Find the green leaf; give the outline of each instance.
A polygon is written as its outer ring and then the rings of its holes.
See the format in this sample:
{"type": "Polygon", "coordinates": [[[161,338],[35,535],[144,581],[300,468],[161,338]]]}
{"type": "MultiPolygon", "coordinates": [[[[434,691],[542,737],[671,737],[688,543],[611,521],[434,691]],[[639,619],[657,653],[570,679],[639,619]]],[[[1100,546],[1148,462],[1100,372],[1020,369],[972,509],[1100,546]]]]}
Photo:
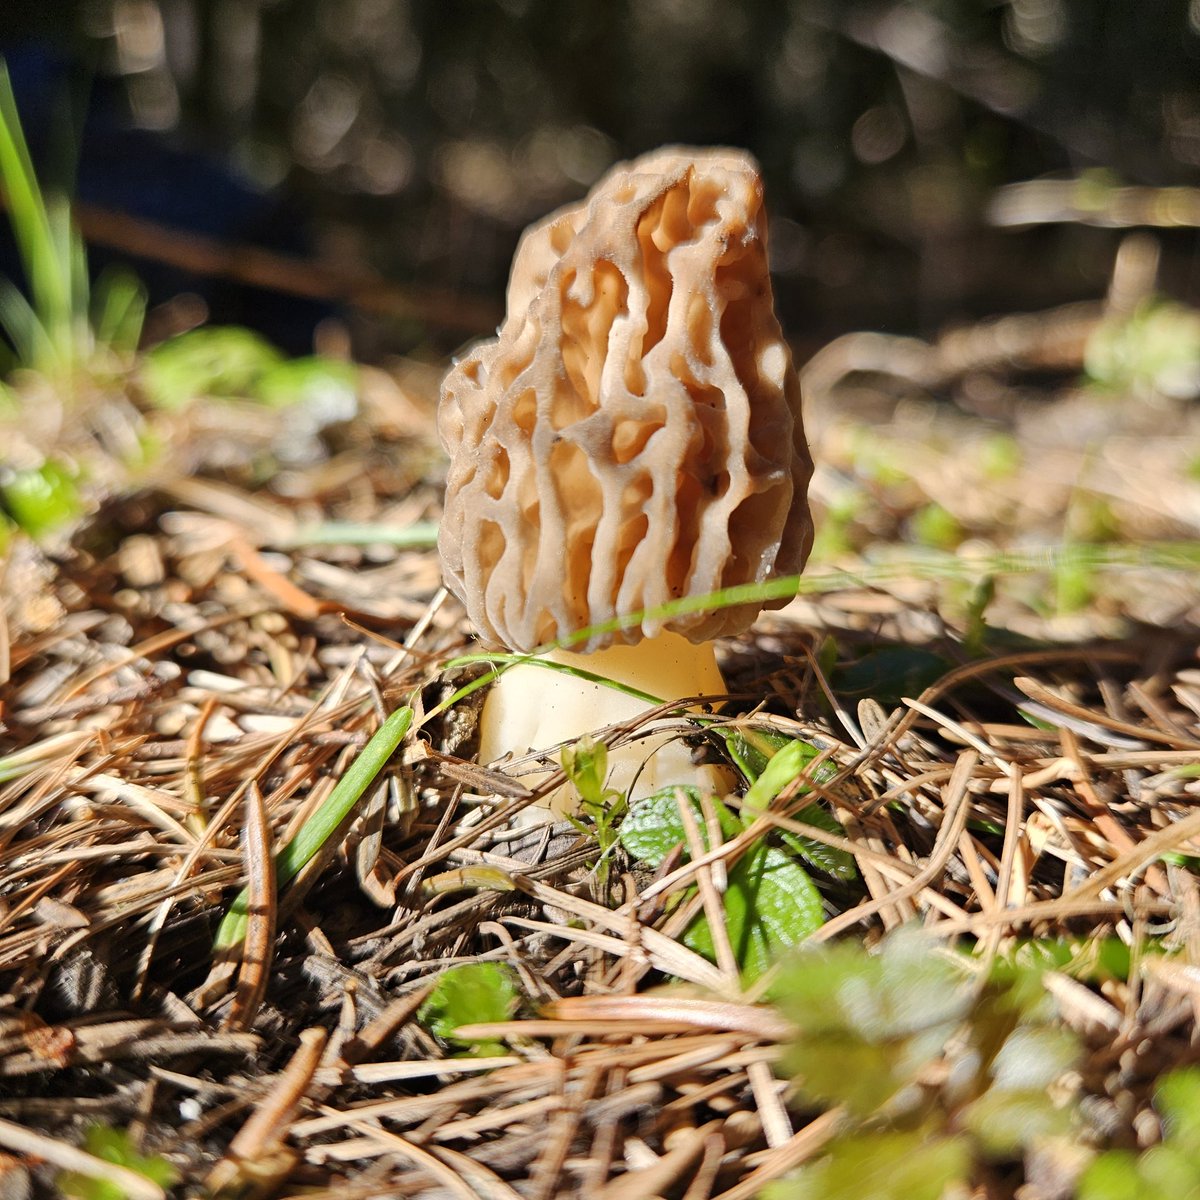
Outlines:
{"type": "Polygon", "coordinates": [[[775,754],[796,740],[773,730],[749,726],[740,726],[723,734],[729,756],[750,784],[755,782],[775,754]]]}
{"type": "Polygon", "coordinates": [[[866,1118],[882,1109],[936,1054],[936,1050],[924,1057],[914,1055],[904,1039],[870,1041],[857,1037],[852,1032],[835,1030],[818,1037],[802,1037],[793,1045],[785,1061],[789,1073],[794,1074],[798,1090],[809,1101],[828,1106],[842,1105],[853,1117],[866,1118]]]}
{"type": "Polygon", "coordinates": [[[957,518],[948,510],[937,502],[929,502],[914,512],[910,519],[910,528],[912,536],[917,544],[943,550],[952,550],[964,540],[965,533],[957,518]]]}
{"type": "Polygon", "coordinates": [[[244,328],[229,327],[201,327],[168,340],[146,353],[141,364],[141,382],[148,398],[159,407],[174,410],[197,398],[250,398],[264,375],[283,361],[282,354],[258,334],[244,328]]]}
{"type": "Polygon", "coordinates": [[[887,938],[875,954],[852,941],[800,951],[784,971],[772,993],[790,1019],[798,1023],[803,1032],[820,1035],[830,1031],[850,1030],[867,1040],[885,1040],[958,1023],[971,1006],[971,991],[961,986],[967,978],[965,968],[934,952],[919,931],[905,927],[887,938]]]}
{"type": "MultiPolygon", "coordinates": [[[[795,740],[778,750],[770,759],[746,793],[744,803],[747,808],[765,808],[769,802],[794,782],[804,771],[808,764],[818,757],[820,750],[808,743],[795,740]]],[[[800,791],[808,790],[806,784],[800,791]]]]}
{"type": "Polygon", "coordinates": [[[1080,1180],[1078,1191],[1079,1200],[1144,1200],[1145,1195],[1138,1169],[1137,1156],[1130,1151],[1110,1151],[1100,1155],[1089,1165],[1080,1180]]]}
{"type": "Polygon", "coordinates": [[[299,403],[333,415],[332,419],[347,419],[354,414],[357,400],[358,370],[352,363],[320,356],[310,356],[280,362],[269,367],[253,384],[253,396],[266,405],[279,408],[299,403]]]}
{"type": "Polygon", "coordinates": [[[99,343],[127,356],[137,349],[143,327],[147,302],[147,293],[140,280],[128,270],[110,268],[105,270],[98,281],[95,289],[94,314],[95,337],[99,343]]]}
{"type": "Polygon", "coordinates": [[[467,1048],[472,1054],[488,1057],[505,1053],[505,1046],[494,1040],[460,1038],[457,1034],[458,1027],[470,1024],[508,1021],[517,1010],[520,996],[513,973],[509,968],[493,962],[480,962],[450,968],[439,977],[434,988],[417,1011],[417,1020],[435,1036],[447,1043],[467,1048]]]}
{"type": "Polygon", "coordinates": [[[0,179],[3,183],[11,226],[29,286],[33,307],[56,352],[62,348],[57,340],[69,326],[71,313],[71,261],[61,253],[48,206],[41,190],[24,135],[7,67],[0,60],[0,179]]]}
{"type": "MultiPolygon", "coordinates": [[[[322,804],[275,858],[276,885],[281,887],[298,873],[340,826],[395,751],[407,733],[414,716],[411,707],[403,706],[391,714],[370,739],[322,804]]],[[[245,935],[248,914],[249,892],[244,888],[232,904],[218,930],[214,949],[223,950],[240,943],[245,935]]]]}
{"type": "Polygon", "coordinates": [[[765,1200],[941,1200],[949,1185],[966,1180],[969,1168],[969,1150],[964,1138],[952,1136],[933,1137],[928,1130],[901,1132],[878,1132],[840,1136],[830,1144],[828,1156],[819,1162],[801,1169],[794,1178],[771,1184],[762,1194],[765,1200]]]}
{"type": "Polygon", "coordinates": [[[1078,1058],[1078,1043],[1068,1031],[1050,1026],[1029,1024],[1017,1027],[1003,1043],[992,1064],[993,1089],[1019,1092],[1042,1091],[1074,1066],[1078,1058]]]}
{"type": "Polygon", "coordinates": [[[585,735],[572,746],[564,746],[561,753],[561,762],[567,777],[576,788],[584,805],[602,809],[605,799],[605,782],[607,775],[607,746],[602,742],[598,742],[589,735],[585,735]]]}
{"type": "MultiPolygon", "coordinates": [[[[1174,1142],[1185,1143],[1200,1151],[1200,1068],[1190,1067],[1171,1072],[1157,1086],[1155,1096],[1155,1106],[1162,1116],[1167,1137],[1174,1142]]],[[[1200,1180],[1200,1162],[1196,1168],[1200,1180]]]]}
{"type": "MultiPolygon", "coordinates": [[[[795,854],[817,869],[842,882],[850,882],[858,879],[859,875],[853,855],[846,851],[811,838],[780,830],[780,837],[795,854]]],[[[840,836],[845,836],[845,831],[838,821],[817,802],[795,813],[795,820],[840,836]]]]}
{"type": "Polygon", "coordinates": [[[26,298],[8,279],[0,278],[0,326],[8,338],[19,365],[29,366],[50,361],[53,356],[53,346],[35,311],[26,298]]]}
{"type": "Polygon", "coordinates": [[[82,504],[74,476],[60,462],[48,460],[38,468],[14,471],[5,478],[0,490],[3,506],[17,524],[32,537],[38,538],[73,519],[82,512],[82,504]]]}
{"type": "Polygon", "coordinates": [[[1169,1141],[1151,1148],[1142,1155],[1138,1164],[1138,1172],[1143,1182],[1142,1196],[1155,1197],[1169,1197],[1173,1200],[1200,1200],[1200,1162],[1193,1147],[1176,1145],[1169,1141]]]}
{"type": "Polygon", "coordinates": [[[845,1104],[852,1112],[865,1117],[915,1079],[926,1066],[941,1055],[948,1040],[971,1009],[973,997],[963,967],[933,952],[918,931],[903,929],[888,937],[876,954],[850,942],[801,950],[781,972],[771,991],[772,997],[798,1029],[797,1038],[785,1056],[785,1066],[805,1094],[825,1102],[845,1104]]]}
{"type": "Polygon", "coordinates": [[[854,663],[839,667],[833,674],[832,685],[839,696],[845,699],[871,698],[887,709],[896,707],[904,696],[918,696],[930,685],[942,677],[952,666],[947,660],[927,650],[906,646],[885,646],[868,653],[854,663]]]}
{"type": "MultiPolygon", "coordinates": [[[[725,925],[736,960],[747,983],[759,977],[786,951],[797,945],[824,923],[821,895],[801,865],[786,852],[759,841],[730,868],[723,900],[725,925]]],[[[701,913],[680,938],[685,945],[714,961],[716,957],[711,928],[706,915],[701,913]]]]}
{"type": "MultiPolygon", "coordinates": [[[[634,804],[622,823],[619,834],[620,843],[632,857],[654,868],[658,867],[677,846],[684,845],[684,860],[691,856],[687,852],[687,838],[675,793],[682,790],[695,815],[703,843],[708,848],[703,808],[698,789],[691,787],[667,787],[634,804]]],[[[711,802],[718,819],[723,840],[733,839],[742,829],[741,822],[719,799],[713,798],[711,802]]]]}
{"type": "Polygon", "coordinates": [[[1117,391],[1158,391],[1168,395],[1189,395],[1200,360],[1200,313],[1182,304],[1152,299],[1142,304],[1129,318],[1101,322],[1090,337],[1085,352],[1085,370],[1094,382],[1117,391]]]}

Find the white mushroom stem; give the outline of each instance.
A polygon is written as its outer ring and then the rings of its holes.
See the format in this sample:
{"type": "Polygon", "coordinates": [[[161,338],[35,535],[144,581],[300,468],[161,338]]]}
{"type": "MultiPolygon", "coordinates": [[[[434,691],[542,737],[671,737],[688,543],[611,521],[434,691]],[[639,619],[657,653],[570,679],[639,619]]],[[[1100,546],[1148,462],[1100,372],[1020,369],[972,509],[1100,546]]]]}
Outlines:
{"type": "MultiPolygon", "coordinates": [[[[514,757],[546,751],[613,724],[629,721],[647,710],[648,702],[616,689],[531,662],[508,668],[490,689],[480,716],[480,762],[493,762],[510,754],[514,757]]],[[[628,686],[666,701],[723,694],[727,691],[710,642],[693,644],[678,634],[664,633],[632,645],[619,645],[586,655],[564,650],[551,651],[545,658],[628,686]]],[[[730,774],[721,768],[694,764],[691,750],[676,732],[651,735],[609,751],[607,785],[635,801],[673,784],[694,786],[709,792],[726,793],[731,785],[730,774]]],[[[559,813],[575,811],[579,797],[570,782],[547,797],[546,806],[559,813]]],[[[532,787],[548,773],[540,769],[522,779],[532,787]]]]}

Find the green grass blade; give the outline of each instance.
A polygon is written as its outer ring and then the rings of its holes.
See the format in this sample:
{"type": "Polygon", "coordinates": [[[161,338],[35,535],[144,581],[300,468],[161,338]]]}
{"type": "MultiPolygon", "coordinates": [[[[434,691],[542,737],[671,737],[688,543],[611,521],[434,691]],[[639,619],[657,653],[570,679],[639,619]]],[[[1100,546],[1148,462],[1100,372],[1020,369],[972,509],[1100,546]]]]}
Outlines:
{"type": "Polygon", "coordinates": [[[0,177],[7,199],[11,224],[28,279],[33,304],[44,325],[53,329],[70,311],[70,263],[60,258],[44,197],[40,188],[24,136],[7,67],[0,60],[0,177]]]}
{"type": "Polygon", "coordinates": [[[604,686],[623,693],[652,706],[663,704],[663,699],[629,685],[599,674],[585,670],[573,664],[561,663],[531,655],[495,653],[483,653],[460,656],[443,664],[445,670],[480,663],[496,664],[503,669],[514,666],[525,665],[570,675],[581,680],[604,686]]]}
{"type": "Polygon", "coordinates": [[[1102,543],[1079,543],[1039,547],[1031,550],[971,556],[942,551],[915,553],[908,547],[894,558],[866,564],[855,570],[825,570],[739,585],[698,596],[686,596],[646,610],[618,616],[587,627],[536,649],[533,654],[574,646],[594,636],[639,625],[645,620],[664,621],[684,615],[751,603],[887,585],[917,578],[936,581],[968,581],[990,576],[1052,573],[1068,565],[1098,570],[1142,570],[1151,568],[1190,571],[1200,570],[1200,541],[1166,541],[1121,545],[1102,543]]]}
{"type": "Polygon", "coordinates": [[[31,364],[45,360],[52,352],[52,344],[36,313],[23,293],[8,279],[0,277],[0,324],[15,354],[19,364],[31,364]]]}
{"type": "Polygon", "coordinates": [[[129,271],[121,269],[108,269],[101,275],[94,292],[94,325],[96,342],[101,346],[110,347],[119,354],[131,355],[137,350],[144,324],[147,302],[146,290],[140,280],[129,271]]]}
{"type": "MultiPolygon", "coordinates": [[[[370,739],[319,809],[308,819],[295,836],[276,856],[276,880],[279,887],[290,881],[317,852],[341,824],[382,769],[408,732],[415,714],[410,707],[404,706],[393,712],[370,739]]],[[[244,939],[248,915],[248,890],[244,888],[234,901],[218,929],[214,944],[217,951],[235,946],[244,939]]]]}
{"type": "Polygon", "coordinates": [[[70,292],[70,300],[66,318],[64,349],[68,362],[89,356],[94,349],[93,334],[90,318],[91,291],[86,248],[82,237],[74,222],[70,206],[64,199],[54,205],[51,216],[60,226],[60,259],[66,267],[70,292]]]}

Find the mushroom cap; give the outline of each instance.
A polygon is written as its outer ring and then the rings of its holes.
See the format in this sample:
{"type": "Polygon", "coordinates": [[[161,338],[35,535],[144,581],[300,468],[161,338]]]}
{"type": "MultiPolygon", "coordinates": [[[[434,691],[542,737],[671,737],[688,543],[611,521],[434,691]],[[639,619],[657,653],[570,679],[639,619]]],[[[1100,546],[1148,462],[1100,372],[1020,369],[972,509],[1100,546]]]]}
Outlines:
{"type": "MultiPolygon", "coordinates": [[[[667,148],[611,168],[582,203],[558,211],[526,231],[515,254],[507,295],[507,314],[496,338],[474,346],[443,380],[438,430],[451,459],[439,543],[444,576],[485,640],[524,652],[602,622],[727,587],[800,571],[813,536],[805,492],[813,469],[801,423],[799,382],[773,308],[760,173],[751,157],[738,150],[667,148]]],[[[595,636],[573,648],[591,650],[672,630],[696,642],[745,630],[763,606],[757,603],[654,619],[595,636]]]]}

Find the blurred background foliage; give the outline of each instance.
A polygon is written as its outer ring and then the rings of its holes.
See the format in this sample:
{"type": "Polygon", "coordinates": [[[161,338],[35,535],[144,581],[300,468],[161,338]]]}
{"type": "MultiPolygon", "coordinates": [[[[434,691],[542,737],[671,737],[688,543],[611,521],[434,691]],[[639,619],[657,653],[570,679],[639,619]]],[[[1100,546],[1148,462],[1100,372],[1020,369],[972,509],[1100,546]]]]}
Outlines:
{"type": "MultiPolygon", "coordinates": [[[[850,327],[930,334],[951,321],[1093,297],[1105,287],[1119,235],[1112,199],[1117,183],[1190,189],[1200,168],[1200,1],[1099,0],[77,0],[73,3],[5,0],[0,35],[41,169],[75,189],[96,267],[114,258],[132,263],[159,305],[184,292],[200,299],[153,312],[148,337],[188,326],[201,314],[255,326],[295,353],[307,350],[324,315],[348,317],[356,353],[446,352],[494,324],[512,250],[523,226],[555,206],[580,196],[610,163],[666,142],[727,143],[750,148],[766,170],[780,310],[803,356],[850,327]],[[1005,187],[1044,177],[1083,181],[1085,218],[1063,222],[1039,193],[1010,195],[1005,187]]],[[[1194,293],[1200,268],[1195,222],[1170,210],[1151,223],[1161,226],[1163,290],[1194,293]]]]}

